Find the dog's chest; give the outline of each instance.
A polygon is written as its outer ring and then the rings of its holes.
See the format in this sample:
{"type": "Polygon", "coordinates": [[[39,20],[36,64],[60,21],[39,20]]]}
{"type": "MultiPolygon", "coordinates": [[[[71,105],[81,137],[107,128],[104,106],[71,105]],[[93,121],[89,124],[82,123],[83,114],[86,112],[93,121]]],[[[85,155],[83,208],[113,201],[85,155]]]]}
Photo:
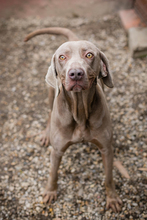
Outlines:
{"type": "Polygon", "coordinates": [[[87,142],[91,140],[91,133],[89,128],[84,125],[76,125],[73,132],[72,136],[72,140],[70,140],[74,143],[81,142],[87,142]]]}

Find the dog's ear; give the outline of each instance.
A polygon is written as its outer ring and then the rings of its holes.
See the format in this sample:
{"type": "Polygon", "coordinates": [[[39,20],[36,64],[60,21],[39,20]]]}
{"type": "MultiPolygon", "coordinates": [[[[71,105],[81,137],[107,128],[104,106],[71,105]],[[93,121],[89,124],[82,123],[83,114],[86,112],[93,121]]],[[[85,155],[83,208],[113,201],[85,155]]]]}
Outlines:
{"type": "Polygon", "coordinates": [[[108,60],[103,52],[100,51],[100,60],[101,58],[100,69],[99,78],[102,78],[104,84],[109,87],[112,88],[113,88],[114,84],[113,86],[113,81],[112,76],[110,72],[108,60]]]}
{"type": "Polygon", "coordinates": [[[56,96],[58,96],[60,90],[59,89],[59,85],[57,77],[57,73],[55,65],[55,54],[54,54],[51,61],[51,65],[49,67],[48,71],[46,75],[45,80],[49,86],[53,87],[56,91],[56,96]]]}

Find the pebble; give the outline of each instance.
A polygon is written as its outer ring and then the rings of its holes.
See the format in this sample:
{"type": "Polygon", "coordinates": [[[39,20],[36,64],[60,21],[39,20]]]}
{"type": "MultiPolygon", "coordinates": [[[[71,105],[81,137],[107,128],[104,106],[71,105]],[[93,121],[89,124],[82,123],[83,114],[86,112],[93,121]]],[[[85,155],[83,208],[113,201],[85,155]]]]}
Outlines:
{"type": "Polygon", "coordinates": [[[48,218],[56,220],[67,219],[91,220],[96,219],[145,219],[147,210],[146,201],[147,192],[146,187],[147,182],[146,177],[146,171],[141,171],[137,168],[147,168],[146,135],[146,105],[145,101],[147,80],[146,76],[147,62],[147,57],[135,60],[128,54],[127,38],[125,33],[121,26],[120,21],[117,15],[108,15],[98,20],[82,18],[53,18],[49,17],[44,20],[36,18],[0,20],[0,49],[0,75],[1,103],[0,110],[1,118],[0,122],[3,126],[2,130],[2,136],[0,144],[1,166],[0,174],[1,178],[0,187],[0,219],[24,219],[33,218],[37,220],[48,218]],[[105,53],[109,61],[115,85],[114,89],[105,88],[105,91],[112,120],[114,139],[113,144],[115,157],[120,160],[127,170],[131,178],[130,180],[124,179],[114,167],[113,173],[117,192],[123,201],[123,207],[119,215],[114,213],[110,210],[106,210],[105,178],[101,155],[97,148],[91,144],[82,144],[72,145],[65,153],[59,169],[58,192],[58,200],[49,206],[42,203],[42,194],[44,187],[49,175],[51,147],[45,148],[40,146],[39,139],[39,135],[33,136],[44,130],[48,115],[48,100],[47,89],[44,80],[52,55],[58,47],[64,42],[64,38],[57,36],[51,36],[45,35],[34,38],[26,44],[22,39],[26,34],[40,27],[46,27],[48,26],[58,26],[68,27],[75,31],[81,39],[86,39],[91,41],[105,53]]]}

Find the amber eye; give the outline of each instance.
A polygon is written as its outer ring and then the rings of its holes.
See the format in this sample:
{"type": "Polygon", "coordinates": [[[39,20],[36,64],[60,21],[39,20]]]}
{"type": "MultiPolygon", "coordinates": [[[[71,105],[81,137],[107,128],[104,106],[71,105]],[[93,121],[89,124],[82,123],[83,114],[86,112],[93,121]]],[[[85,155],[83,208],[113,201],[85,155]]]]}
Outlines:
{"type": "Polygon", "coordinates": [[[89,53],[86,54],[86,57],[90,59],[91,58],[93,57],[93,54],[89,52],[89,53]]]}
{"type": "Polygon", "coordinates": [[[60,55],[59,58],[61,60],[65,60],[67,58],[63,55],[60,55]]]}

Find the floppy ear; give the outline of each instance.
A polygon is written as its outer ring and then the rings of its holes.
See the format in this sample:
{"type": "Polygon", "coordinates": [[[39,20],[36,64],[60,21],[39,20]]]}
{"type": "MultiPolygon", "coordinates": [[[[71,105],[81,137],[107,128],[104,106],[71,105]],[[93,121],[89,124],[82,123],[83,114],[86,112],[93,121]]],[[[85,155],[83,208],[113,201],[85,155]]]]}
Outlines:
{"type": "Polygon", "coordinates": [[[55,56],[54,54],[51,61],[51,65],[49,67],[48,71],[46,75],[45,80],[49,86],[53,87],[56,91],[56,96],[58,96],[59,92],[59,85],[57,77],[57,74],[55,66],[55,56]]]}
{"type": "Polygon", "coordinates": [[[101,70],[100,71],[99,78],[102,78],[104,84],[109,87],[112,88],[114,87],[113,82],[112,76],[110,72],[108,60],[103,52],[100,51],[100,54],[99,52],[101,61],[100,66],[101,70]]]}

